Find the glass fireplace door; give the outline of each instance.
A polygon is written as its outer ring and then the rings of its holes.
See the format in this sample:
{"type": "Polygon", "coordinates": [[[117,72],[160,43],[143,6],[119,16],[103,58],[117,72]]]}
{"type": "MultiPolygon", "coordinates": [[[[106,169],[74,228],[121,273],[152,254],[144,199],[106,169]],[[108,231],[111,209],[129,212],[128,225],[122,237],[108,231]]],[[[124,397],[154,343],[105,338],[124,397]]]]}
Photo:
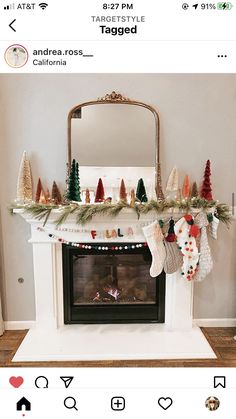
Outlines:
{"type": "Polygon", "coordinates": [[[124,251],[125,243],[122,247],[123,250],[115,251],[109,250],[104,252],[93,249],[76,248],[69,245],[63,245],[63,276],[64,298],[64,318],[65,324],[72,323],[132,323],[155,322],[164,322],[165,294],[165,276],[164,272],[156,278],[151,278],[149,273],[151,262],[151,255],[148,247],[136,248],[128,251],[124,251]]]}

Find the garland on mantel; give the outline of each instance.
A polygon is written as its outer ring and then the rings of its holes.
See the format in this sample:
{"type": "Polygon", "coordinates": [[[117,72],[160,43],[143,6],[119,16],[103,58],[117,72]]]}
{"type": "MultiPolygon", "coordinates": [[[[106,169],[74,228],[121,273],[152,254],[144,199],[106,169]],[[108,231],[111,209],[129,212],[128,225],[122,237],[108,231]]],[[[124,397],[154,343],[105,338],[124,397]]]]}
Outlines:
{"type": "Polygon", "coordinates": [[[226,204],[219,203],[213,200],[209,201],[202,198],[190,198],[192,199],[172,200],[151,200],[146,203],[135,203],[133,206],[123,201],[121,201],[115,204],[108,203],[94,204],[81,204],[72,202],[72,203],[63,205],[47,204],[40,204],[33,202],[22,204],[15,204],[10,207],[10,212],[12,213],[17,209],[22,209],[26,212],[31,214],[35,218],[39,220],[44,220],[44,226],[47,222],[52,210],[59,210],[59,214],[55,222],[56,226],[63,224],[71,214],[76,214],[76,224],[84,225],[92,220],[94,216],[101,215],[111,217],[116,217],[120,213],[122,209],[132,209],[136,214],[138,218],[143,214],[147,214],[151,211],[155,211],[158,215],[168,210],[172,210],[177,209],[181,212],[185,212],[190,213],[191,211],[199,209],[208,212],[214,211],[217,218],[228,226],[230,225],[231,219],[229,208],[226,204]]]}
{"type": "Polygon", "coordinates": [[[53,233],[48,233],[48,232],[43,229],[45,228],[37,227],[38,231],[45,232],[46,232],[49,238],[58,241],[59,243],[68,245],[79,248],[85,250],[89,250],[110,251],[117,251],[132,250],[140,248],[148,247],[148,246],[147,242],[139,243],[129,243],[131,244],[126,243],[125,245],[121,245],[118,243],[106,245],[102,244],[99,243],[95,245],[91,244],[75,242],[69,241],[62,237],[58,236],[53,233]]]}

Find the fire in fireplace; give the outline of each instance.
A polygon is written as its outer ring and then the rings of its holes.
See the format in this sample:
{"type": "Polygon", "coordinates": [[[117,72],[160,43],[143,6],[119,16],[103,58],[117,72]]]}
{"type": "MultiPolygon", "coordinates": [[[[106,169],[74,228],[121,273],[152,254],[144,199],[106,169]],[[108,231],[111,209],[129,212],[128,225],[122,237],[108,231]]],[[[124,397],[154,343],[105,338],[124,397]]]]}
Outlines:
{"type": "MultiPolygon", "coordinates": [[[[76,248],[69,245],[63,245],[63,277],[64,299],[64,320],[65,324],[72,323],[134,323],[155,322],[164,323],[165,301],[165,276],[164,272],[156,278],[151,278],[149,274],[151,259],[151,255],[148,247],[136,247],[127,251],[123,249],[126,244],[122,243],[122,250],[114,251],[110,249],[103,252],[95,249],[81,248],[76,248]]],[[[107,246],[101,243],[100,248],[107,246]]]]}

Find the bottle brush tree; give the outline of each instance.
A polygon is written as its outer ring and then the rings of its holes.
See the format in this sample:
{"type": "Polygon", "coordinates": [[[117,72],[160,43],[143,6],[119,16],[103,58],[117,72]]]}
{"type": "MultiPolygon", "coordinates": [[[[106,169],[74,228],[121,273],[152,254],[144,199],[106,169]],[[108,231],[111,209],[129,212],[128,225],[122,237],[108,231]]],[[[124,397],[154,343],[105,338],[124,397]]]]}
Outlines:
{"type": "Polygon", "coordinates": [[[67,199],[70,201],[74,201],[81,202],[80,184],[79,173],[79,166],[75,159],[72,160],[72,161],[69,178],[68,185],[67,199]]]}
{"type": "Polygon", "coordinates": [[[190,194],[190,185],[188,175],[186,175],[184,179],[183,187],[182,192],[182,197],[186,199],[189,198],[190,194]]]}
{"type": "Polygon", "coordinates": [[[96,191],[95,200],[96,203],[102,202],[104,201],[104,197],[105,195],[103,183],[101,178],[99,178],[99,179],[96,191]]]}
{"type": "Polygon", "coordinates": [[[61,203],[62,201],[62,197],[59,189],[56,182],[54,181],[53,183],[51,197],[52,201],[57,205],[61,203]]]}
{"type": "Polygon", "coordinates": [[[213,199],[212,194],[211,182],[210,178],[211,174],[210,160],[207,160],[205,168],[203,184],[202,185],[201,193],[201,197],[207,200],[211,200],[213,199]]]}
{"type": "Polygon", "coordinates": [[[120,195],[120,200],[127,202],[127,194],[125,184],[123,178],[121,181],[120,188],[119,197],[120,195]]]}
{"type": "Polygon", "coordinates": [[[85,201],[85,203],[89,204],[90,202],[90,192],[88,188],[86,188],[85,201]]]}
{"type": "Polygon", "coordinates": [[[38,203],[40,199],[40,196],[41,192],[43,189],[42,183],[40,177],[38,180],[36,192],[35,202],[38,203]]]}
{"type": "Polygon", "coordinates": [[[176,167],[174,167],[171,172],[167,182],[166,191],[171,192],[177,192],[179,186],[178,171],[176,167]]]}
{"type": "Polygon", "coordinates": [[[33,186],[31,170],[30,163],[27,157],[26,152],[24,150],[20,165],[17,184],[17,201],[23,203],[28,201],[32,201],[33,197],[33,186]]]}
{"type": "Polygon", "coordinates": [[[147,202],[148,201],[146,193],[146,191],[143,179],[141,177],[138,182],[136,193],[136,197],[137,197],[139,201],[143,202],[147,202]]]}
{"type": "Polygon", "coordinates": [[[198,197],[199,193],[198,192],[198,187],[196,182],[197,181],[193,182],[191,193],[191,197],[194,198],[194,197],[198,197]]]}

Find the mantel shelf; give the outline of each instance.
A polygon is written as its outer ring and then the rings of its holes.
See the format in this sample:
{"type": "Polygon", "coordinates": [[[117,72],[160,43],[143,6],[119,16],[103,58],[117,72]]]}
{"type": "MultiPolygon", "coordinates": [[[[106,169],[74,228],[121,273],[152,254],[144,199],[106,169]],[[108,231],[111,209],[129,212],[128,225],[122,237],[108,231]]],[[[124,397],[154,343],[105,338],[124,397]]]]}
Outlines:
{"type": "MultiPolygon", "coordinates": [[[[143,223],[158,219],[162,219],[166,220],[172,217],[178,219],[184,215],[186,211],[181,211],[177,209],[169,209],[161,213],[158,213],[154,210],[150,211],[146,214],[140,214],[140,218],[131,208],[123,208],[118,215],[114,216],[102,215],[95,215],[92,220],[85,224],[87,225],[102,224],[118,224],[123,221],[138,223],[137,222],[143,223]]],[[[19,215],[32,225],[35,224],[39,225],[44,223],[44,219],[39,220],[34,216],[28,212],[23,209],[14,209],[13,213],[19,215]]],[[[61,209],[52,209],[49,217],[46,224],[55,224],[55,223],[62,211],[61,209]]],[[[62,225],[73,224],[79,225],[76,222],[76,214],[70,214],[62,225]]],[[[200,210],[199,209],[195,209],[190,212],[194,215],[198,214],[200,210]]]]}

